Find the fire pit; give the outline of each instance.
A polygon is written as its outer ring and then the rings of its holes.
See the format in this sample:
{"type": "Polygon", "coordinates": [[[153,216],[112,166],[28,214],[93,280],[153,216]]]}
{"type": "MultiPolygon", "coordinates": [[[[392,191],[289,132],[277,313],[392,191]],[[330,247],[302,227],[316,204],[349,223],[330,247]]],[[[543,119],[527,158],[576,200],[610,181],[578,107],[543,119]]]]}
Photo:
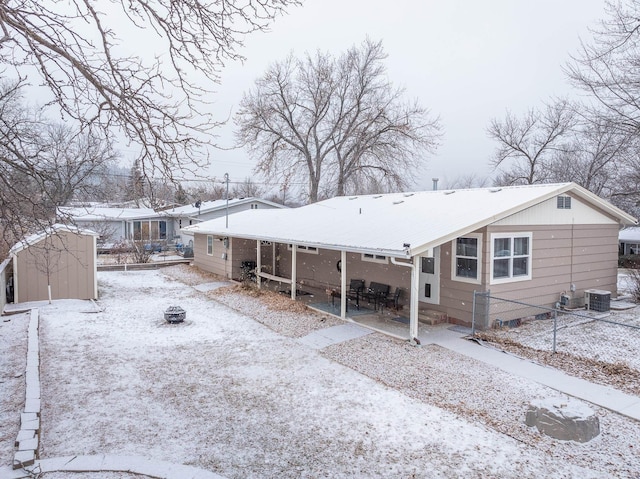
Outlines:
{"type": "Polygon", "coordinates": [[[172,324],[179,323],[184,321],[186,316],[186,311],[179,306],[171,306],[164,312],[164,319],[168,322],[172,324]]]}

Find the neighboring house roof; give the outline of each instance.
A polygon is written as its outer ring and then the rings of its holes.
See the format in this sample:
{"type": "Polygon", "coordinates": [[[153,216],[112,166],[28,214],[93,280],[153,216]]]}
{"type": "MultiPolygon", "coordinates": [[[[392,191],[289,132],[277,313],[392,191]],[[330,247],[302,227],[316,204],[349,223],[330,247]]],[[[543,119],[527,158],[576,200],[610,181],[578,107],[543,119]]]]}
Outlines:
{"type": "Polygon", "coordinates": [[[32,245],[36,244],[45,238],[59,232],[64,231],[82,235],[89,235],[97,237],[100,236],[95,232],[87,229],[83,229],[62,224],[53,224],[53,225],[38,233],[33,234],[24,238],[13,246],[9,251],[9,255],[14,255],[32,245]]]}
{"type": "Polygon", "coordinates": [[[58,208],[59,212],[59,216],[73,218],[79,221],[127,221],[140,219],[164,217],[168,215],[164,212],[157,212],[149,208],[118,208],[96,207],[87,206],[89,207],[62,207],[58,208]]]}
{"type": "Polygon", "coordinates": [[[619,233],[619,240],[627,242],[636,242],[640,243],[640,227],[628,227],[623,229],[619,233]]]}
{"type": "MultiPolygon", "coordinates": [[[[164,211],[167,215],[174,217],[184,217],[195,216],[208,213],[219,210],[225,209],[227,206],[227,200],[221,198],[220,200],[206,201],[201,202],[199,207],[196,207],[195,204],[171,208],[164,211]]],[[[237,198],[229,199],[228,206],[231,207],[248,203],[257,203],[269,206],[275,208],[286,208],[286,206],[263,199],[252,197],[247,198],[237,198]]]]}
{"type": "Polygon", "coordinates": [[[230,236],[298,244],[336,250],[344,250],[402,257],[411,257],[561,194],[570,193],[595,208],[613,217],[621,224],[637,224],[636,219],[574,183],[552,184],[494,188],[430,191],[344,197],[337,197],[295,209],[275,210],[251,210],[235,214],[229,218],[229,227],[225,228],[225,219],[214,219],[184,228],[186,232],[230,236]]]}
{"type": "MultiPolygon", "coordinates": [[[[171,208],[166,210],[156,211],[150,208],[118,208],[89,206],[77,207],[62,207],[58,208],[60,216],[64,218],[72,218],[78,221],[128,221],[155,218],[162,218],[185,217],[196,216],[218,210],[222,210],[226,208],[227,204],[226,200],[216,200],[201,203],[199,208],[194,205],[189,205],[171,208]]],[[[258,198],[242,198],[240,199],[229,199],[229,207],[250,203],[258,203],[276,208],[285,208],[285,206],[258,198]]]]}

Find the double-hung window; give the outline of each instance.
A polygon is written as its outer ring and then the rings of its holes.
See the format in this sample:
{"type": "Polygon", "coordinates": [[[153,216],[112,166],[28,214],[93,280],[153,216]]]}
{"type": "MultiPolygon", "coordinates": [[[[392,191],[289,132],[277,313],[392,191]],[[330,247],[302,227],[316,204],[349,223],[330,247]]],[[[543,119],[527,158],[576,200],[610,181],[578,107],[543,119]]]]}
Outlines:
{"type": "Polygon", "coordinates": [[[532,233],[501,233],[491,235],[492,244],[491,247],[491,283],[495,284],[497,283],[518,281],[531,279],[531,263],[532,233]]]}
{"type": "Polygon", "coordinates": [[[482,239],[481,235],[474,234],[464,237],[460,237],[453,241],[452,248],[454,253],[452,256],[453,263],[452,268],[452,275],[455,280],[467,282],[479,282],[481,271],[481,249],[482,239]]]}
{"type": "Polygon", "coordinates": [[[213,255],[213,240],[214,240],[212,235],[207,235],[207,255],[213,255]]]}

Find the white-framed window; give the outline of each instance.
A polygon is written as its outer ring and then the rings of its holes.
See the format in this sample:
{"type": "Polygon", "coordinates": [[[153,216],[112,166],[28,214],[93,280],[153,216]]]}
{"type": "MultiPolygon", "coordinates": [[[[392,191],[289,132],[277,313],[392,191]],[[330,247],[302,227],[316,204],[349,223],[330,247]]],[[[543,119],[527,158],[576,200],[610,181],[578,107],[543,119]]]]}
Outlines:
{"type": "Polygon", "coordinates": [[[253,209],[258,209],[258,203],[251,203],[250,208],[253,209]]]}
{"type": "Polygon", "coordinates": [[[495,284],[518,281],[530,280],[532,276],[532,263],[531,259],[532,245],[532,233],[528,232],[524,233],[497,233],[491,235],[491,284],[495,284]]]}
{"type": "MultiPolygon", "coordinates": [[[[318,248],[316,247],[302,245],[298,245],[297,247],[297,251],[299,252],[303,252],[313,254],[318,254],[318,248]]],[[[291,251],[292,249],[292,244],[288,244],[287,250],[291,251]]]]}
{"type": "Polygon", "coordinates": [[[482,266],[482,234],[470,234],[466,236],[457,238],[452,243],[452,279],[463,282],[480,283],[482,266]]]}
{"type": "Polygon", "coordinates": [[[388,260],[387,256],[366,253],[362,253],[361,256],[361,260],[367,262],[371,262],[383,264],[387,264],[388,260]]]}
{"type": "Polygon", "coordinates": [[[207,255],[212,256],[213,254],[213,243],[214,239],[212,235],[207,235],[207,255]]]}

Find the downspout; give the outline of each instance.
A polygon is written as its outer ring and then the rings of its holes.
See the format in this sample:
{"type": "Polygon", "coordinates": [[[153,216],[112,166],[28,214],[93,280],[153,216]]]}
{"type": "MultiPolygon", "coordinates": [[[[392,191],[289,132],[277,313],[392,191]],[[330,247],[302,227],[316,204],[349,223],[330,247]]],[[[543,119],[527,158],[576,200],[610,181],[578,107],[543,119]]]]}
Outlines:
{"type": "Polygon", "coordinates": [[[94,236],[92,236],[93,240],[93,271],[94,285],[93,283],[94,290],[94,294],[93,296],[95,300],[99,299],[98,294],[97,268],[97,238],[94,236]]]}
{"type": "Polygon", "coordinates": [[[14,299],[14,303],[18,303],[19,301],[19,294],[18,267],[17,254],[13,254],[13,283],[14,299]]]}
{"type": "Polygon", "coordinates": [[[256,282],[258,289],[261,289],[261,278],[260,273],[262,272],[261,251],[261,240],[256,240],[257,244],[256,245],[256,269],[255,274],[256,278],[256,282]]]}
{"type": "Polygon", "coordinates": [[[347,263],[346,250],[342,250],[341,253],[341,318],[346,321],[347,303],[347,263]]]}
{"type": "Polygon", "coordinates": [[[291,280],[291,299],[294,300],[296,299],[297,269],[297,245],[292,243],[292,260],[291,265],[292,263],[291,280]]]}
{"type": "Polygon", "coordinates": [[[411,344],[416,345],[420,344],[418,337],[418,306],[419,284],[419,279],[418,256],[414,256],[412,263],[401,261],[397,261],[395,257],[391,257],[391,263],[395,265],[408,267],[411,268],[410,308],[410,328],[409,335],[411,344]]]}

